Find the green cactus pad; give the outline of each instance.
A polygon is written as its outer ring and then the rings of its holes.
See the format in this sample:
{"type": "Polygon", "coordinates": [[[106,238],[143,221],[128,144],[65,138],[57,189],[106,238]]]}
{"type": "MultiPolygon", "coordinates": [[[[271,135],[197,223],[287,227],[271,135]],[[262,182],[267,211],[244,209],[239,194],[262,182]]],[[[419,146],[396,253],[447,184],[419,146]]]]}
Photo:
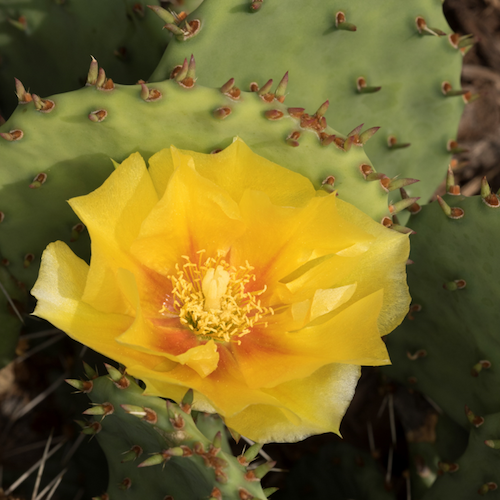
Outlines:
{"type": "MultiPolygon", "coordinates": [[[[37,95],[46,95],[80,88],[86,81],[86,67],[92,55],[100,60],[113,77],[124,83],[134,83],[143,75],[149,74],[157,64],[168,42],[167,33],[161,31],[162,22],[141,2],[130,0],[79,0],[75,1],[53,0],[14,0],[0,3],[0,90],[0,110],[6,117],[14,110],[17,100],[13,89],[14,77],[19,79],[37,95]]],[[[159,0],[149,0],[150,4],[159,5],[159,0]]]]}
{"type": "Polygon", "coordinates": [[[467,449],[459,459],[452,463],[440,463],[441,473],[430,490],[420,500],[438,500],[445,499],[464,500],[479,499],[484,495],[493,500],[500,498],[500,491],[498,487],[500,480],[500,413],[485,416],[484,422],[477,427],[472,426],[467,449]]]}
{"type": "Polygon", "coordinates": [[[328,176],[335,176],[335,186],[341,198],[352,203],[378,220],[388,213],[387,194],[378,181],[366,181],[359,167],[370,163],[361,146],[353,145],[348,152],[333,146],[323,148],[316,132],[310,129],[301,130],[297,148],[287,144],[287,139],[298,127],[298,119],[290,116],[286,106],[277,101],[267,103],[254,93],[243,93],[236,101],[217,90],[196,86],[187,89],[173,80],[149,85],[161,94],[161,99],[147,102],[141,98],[141,86],[118,86],[108,91],[91,86],[69,93],[53,96],[47,102],[51,112],[37,111],[33,103],[20,105],[9,121],[0,128],[0,154],[2,161],[0,172],[0,210],[5,216],[0,225],[0,252],[10,261],[12,273],[29,288],[36,278],[42,251],[50,241],[62,240],[68,243],[84,258],[88,252],[86,233],[65,201],[69,198],[87,193],[99,186],[113,169],[111,158],[119,162],[137,150],[147,159],[156,152],[170,146],[207,153],[227,147],[238,135],[257,153],[277,163],[309,177],[317,189],[328,176]],[[273,121],[265,117],[268,110],[284,116],[273,121]],[[22,139],[8,141],[20,135],[22,130],[22,139]]]}
{"type": "Polygon", "coordinates": [[[287,70],[290,76],[288,100],[291,106],[301,106],[313,112],[328,98],[331,102],[326,118],[335,129],[350,130],[362,123],[367,127],[381,126],[381,130],[367,145],[368,156],[389,177],[397,176],[420,179],[408,191],[411,196],[422,196],[425,203],[438,185],[446,170],[451,154],[447,149],[447,140],[456,139],[458,124],[464,105],[462,97],[450,95],[460,88],[461,52],[450,43],[447,36],[433,36],[424,28],[420,34],[416,20],[419,15],[432,27],[450,32],[439,0],[413,0],[402,3],[398,0],[373,1],[366,8],[366,0],[310,0],[306,6],[302,0],[288,0],[285,4],[270,0],[260,2],[225,0],[206,0],[187,19],[201,21],[201,29],[192,37],[177,36],[173,38],[151,79],[167,78],[173,68],[192,54],[199,60],[200,84],[217,87],[228,75],[234,77],[244,90],[248,90],[251,81],[263,86],[271,77],[277,83],[287,70]],[[399,146],[409,143],[411,147],[390,149],[387,142],[394,135],[399,146]],[[336,15],[339,11],[344,13],[346,23],[336,28],[336,15]],[[453,90],[446,97],[442,91],[442,82],[449,82],[453,90]],[[356,83],[362,76],[367,86],[359,92],[356,83]],[[251,13],[251,5],[259,3],[260,9],[251,13]]]}
{"type": "Polygon", "coordinates": [[[453,470],[454,466],[450,465],[457,461],[467,448],[468,432],[460,426],[445,414],[439,415],[433,412],[427,414],[424,424],[421,428],[406,433],[409,448],[411,497],[420,500],[429,490],[445,469],[453,470]]]}
{"type": "MultiPolygon", "coordinates": [[[[488,206],[481,197],[445,196],[449,208],[459,208],[449,215],[464,217],[457,219],[449,218],[435,201],[410,219],[409,224],[416,232],[412,237],[412,247],[410,258],[415,262],[408,267],[408,280],[413,300],[409,315],[394,335],[388,337],[388,347],[393,365],[383,369],[387,374],[424,393],[457,422],[464,427],[469,425],[464,408],[466,404],[476,413],[483,415],[500,411],[498,388],[500,384],[500,341],[499,337],[500,311],[498,304],[500,293],[500,261],[498,257],[498,240],[500,233],[500,209],[488,206]]],[[[498,198],[491,193],[493,203],[498,203],[498,198]]]]}
{"type": "Polygon", "coordinates": [[[204,0],[174,0],[166,2],[169,10],[174,11],[178,13],[182,13],[183,12],[189,14],[199,7],[204,0]]]}
{"type": "MultiPolygon", "coordinates": [[[[95,415],[94,420],[84,425],[83,433],[95,434],[107,457],[110,477],[107,493],[110,499],[126,498],[131,499],[165,500],[169,495],[177,500],[199,500],[211,498],[232,500],[238,498],[266,500],[258,476],[262,477],[263,468],[251,472],[235,457],[221,449],[223,440],[221,433],[207,436],[202,433],[191,416],[189,405],[177,405],[156,397],[145,396],[142,389],[129,376],[123,376],[115,369],[109,367],[110,377],[100,377],[92,381],[93,387],[88,394],[93,404],[87,412],[95,415]]],[[[203,422],[204,431],[217,429],[211,423],[203,422]]]]}

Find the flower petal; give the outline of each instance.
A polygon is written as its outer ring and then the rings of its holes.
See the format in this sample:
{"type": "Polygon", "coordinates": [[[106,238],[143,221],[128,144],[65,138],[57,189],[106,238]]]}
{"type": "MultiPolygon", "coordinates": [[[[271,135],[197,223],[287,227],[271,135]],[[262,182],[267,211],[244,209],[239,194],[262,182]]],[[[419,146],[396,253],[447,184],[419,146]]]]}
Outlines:
{"type": "Polygon", "coordinates": [[[354,284],[330,289],[320,289],[316,290],[312,298],[290,304],[290,306],[283,309],[270,316],[266,315],[265,322],[269,324],[270,331],[277,332],[290,332],[300,330],[317,319],[339,308],[351,299],[356,289],[357,284],[354,284]]]}
{"type": "Polygon", "coordinates": [[[218,251],[227,252],[232,242],[244,229],[237,205],[224,190],[198,174],[192,166],[192,159],[172,148],[172,153],[176,167],[163,196],[144,222],[138,238],[131,246],[131,251],[142,263],[161,274],[171,274],[175,264],[180,263],[182,254],[189,256],[197,263],[196,251],[206,250],[206,256],[217,256],[218,251]]]}
{"type": "MultiPolygon", "coordinates": [[[[120,287],[134,309],[135,319],[128,329],[122,332],[116,341],[121,344],[144,353],[148,353],[157,356],[164,356],[173,361],[180,362],[177,357],[192,349],[199,346],[199,340],[193,332],[180,326],[178,319],[172,320],[168,318],[163,319],[156,317],[146,318],[135,276],[129,270],[119,269],[117,274],[120,287]]],[[[169,364],[171,369],[176,365],[169,364]]]]}
{"type": "Polygon", "coordinates": [[[259,443],[274,442],[295,442],[303,439],[311,435],[332,432],[339,434],[340,422],[353,396],[361,371],[359,366],[351,365],[331,364],[321,368],[308,377],[301,380],[296,380],[281,384],[274,388],[265,390],[266,393],[275,397],[280,405],[272,406],[255,404],[250,406],[239,413],[225,418],[228,427],[236,429],[245,436],[259,443]]]}
{"type": "Polygon", "coordinates": [[[304,207],[285,207],[274,205],[266,193],[248,190],[243,193],[240,203],[241,214],[246,225],[246,232],[233,244],[231,258],[239,263],[247,261],[258,270],[259,279],[268,284],[272,284],[289,275],[309,261],[330,254],[336,253],[362,243],[368,244],[374,239],[372,235],[350,223],[337,213],[335,196],[311,198],[304,207]]]}
{"type": "Polygon", "coordinates": [[[381,339],[377,324],[378,315],[382,306],[383,292],[378,291],[352,304],[327,321],[317,325],[307,327],[297,332],[285,333],[272,331],[271,327],[254,329],[252,333],[241,338],[241,344],[232,346],[235,357],[248,385],[253,388],[264,387],[274,387],[282,383],[307,377],[322,366],[333,363],[364,365],[382,365],[391,363],[384,343],[381,339]]]}
{"type": "Polygon", "coordinates": [[[217,368],[219,360],[219,355],[216,344],[212,339],[206,343],[190,349],[183,354],[177,356],[177,358],[181,364],[185,364],[197,372],[200,377],[204,378],[212,373],[217,368]]]}
{"type": "Polygon", "coordinates": [[[116,271],[119,267],[134,269],[136,265],[128,254],[128,248],[137,235],[144,219],[159,200],[143,159],[138,153],[134,153],[122,163],[98,189],[87,195],[72,199],[68,202],[88,229],[91,238],[92,262],[83,295],[83,300],[100,311],[130,313],[130,309],[119,292],[117,294],[116,271]]]}
{"type": "Polygon", "coordinates": [[[166,148],[151,156],[148,161],[149,167],[149,172],[158,196],[158,199],[161,199],[166,189],[169,180],[175,169],[174,162],[172,156],[172,152],[170,148],[166,148]]]}
{"type": "Polygon", "coordinates": [[[210,154],[195,153],[190,151],[186,153],[192,156],[196,165],[196,169],[200,174],[225,190],[238,203],[246,189],[263,192],[267,194],[275,205],[298,207],[306,204],[315,194],[315,190],[311,182],[305,177],[282,167],[253,152],[241,139],[235,138],[232,144],[222,151],[214,155],[210,154]]]}
{"type": "Polygon", "coordinates": [[[168,391],[174,386],[181,387],[175,392],[183,394],[190,388],[203,395],[199,409],[207,408],[207,403],[223,416],[236,414],[251,404],[275,405],[280,404],[275,397],[262,391],[249,388],[242,379],[237,366],[232,358],[231,354],[224,348],[218,348],[219,360],[217,369],[204,378],[200,377],[196,371],[185,365],[178,364],[174,369],[168,369],[161,371],[161,365],[147,364],[128,365],[128,372],[134,376],[143,380],[146,384],[148,394],[162,396],[174,394],[168,391]]]}
{"type": "Polygon", "coordinates": [[[88,272],[88,265],[74,254],[65,243],[59,241],[49,245],[43,254],[39,277],[31,293],[38,299],[37,306],[33,314],[44,318],[65,332],[74,339],[126,365],[142,362],[150,363],[155,361],[160,362],[161,358],[147,356],[134,350],[126,349],[116,343],[115,338],[129,327],[133,320],[128,316],[119,314],[103,313],[95,309],[81,300],[88,272]]]}
{"type": "Polygon", "coordinates": [[[357,284],[352,284],[341,287],[326,289],[317,289],[311,301],[309,316],[308,320],[313,321],[319,317],[331,312],[351,299],[356,289],[357,284]]]}
{"type": "Polygon", "coordinates": [[[404,235],[384,227],[380,224],[374,226],[370,217],[348,203],[339,200],[338,209],[340,214],[354,224],[376,237],[375,243],[370,249],[356,268],[352,281],[357,281],[359,285],[353,299],[371,293],[375,290],[384,289],[384,299],[378,322],[379,329],[382,336],[389,334],[402,322],[409,308],[411,299],[406,281],[406,263],[408,258],[410,246],[408,235],[404,235]]]}
{"type": "Polygon", "coordinates": [[[165,365],[170,369],[176,368],[177,363],[188,366],[197,372],[200,377],[204,378],[217,368],[219,357],[216,344],[212,339],[208,342],[200,343],[194,334],[187,329],[179,328],[162,328],[158,326],[154,327],[143,318],[142,314],[139,309],[134,323],[115,340],[119,343],[140,352],[153,355],[155,360],[161,355],[172,362],[165,365]]]}
{"type": "Polygon", "coordinates": [[[328,258],[318,259],[318,264],[310,267],[302,274],[285,280],[285,287],[280,289],[282,299],[287,302],[305,299],[317,289],[350,284],[356,282],[358,286],[352,300],[357,300],[378,290],[384,290],[384,300],[378,323],[381,336],[386,335],[399,325],[409,308],[410,298],[406,281],[406,263],[409,252],[409,241],[408,236],[396,232],[376,223],[368,216],[349,204],[338,200],[339,213],[375,237],[372,244],[363,252],[343,252],[328,258]],[[285,290],[292,294],[289,296],[285,290]]]}

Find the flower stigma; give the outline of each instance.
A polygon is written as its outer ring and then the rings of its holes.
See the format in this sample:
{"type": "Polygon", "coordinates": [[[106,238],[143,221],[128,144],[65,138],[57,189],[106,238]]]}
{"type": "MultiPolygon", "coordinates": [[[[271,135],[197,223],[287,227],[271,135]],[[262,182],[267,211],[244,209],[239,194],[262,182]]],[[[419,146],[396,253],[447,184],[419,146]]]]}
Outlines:
{"type": "Polygon", "coordinates": [[[176,274],[168,276],[172,284],[172,295],[173,303],[168,307],[164,304],[160,312],[173,313],[178,316],[181,324],[192,330],[195,334],[219,341],[230,342],[234,336],[241,337],[251,332],[251,328],[258,323],[262,323],[265,328],[268,323],[260,321],[267,315],[274,315],[274,310],[270,307],[263,307],[259,298],[266,290],[266,285],[262,290],[254,291],[247,291],[247,284],[257,279],[252,272],[254,268],[246,261],[244,266],[235,267],[230,265],[221,256],[216,259],[211,257],[202,262],[202,257],[205,250],[200,250],[198,264],[193,263],[188,256],[182,256],[186,261],[181,267],[176,263],[176,274]]]}

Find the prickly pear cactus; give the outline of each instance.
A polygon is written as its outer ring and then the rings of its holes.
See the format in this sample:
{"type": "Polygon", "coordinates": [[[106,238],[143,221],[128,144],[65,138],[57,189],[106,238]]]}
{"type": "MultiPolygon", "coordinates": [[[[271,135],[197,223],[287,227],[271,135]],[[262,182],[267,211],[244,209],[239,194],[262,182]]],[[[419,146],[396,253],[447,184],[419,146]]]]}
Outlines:
{"type": "MultiPolygon", "coordinates": [[[[471,40],[451,33],[442,13],[442,3],[438,0],[410,0],[403,5],[397,0],[377,2],[367,9],[365,0],[342,2],[335,0],[313,0],[305,6],[302,0],[288,0],[285,9],[280,2],[266,0],[241,2],[235,6],[233,0],[205,0],[180,27],[165,26],[175,34],[153,76],[154,80],[168,77],[177,65],[193,53],[199,62],[201,85],[217,86],[229,73],[245,90],[262,86],[270,79],[277,81],[288,70],[290,77],[288,105],[305,107],[309,112],[315,110],[327,98],[331,103],[326,116],[334,128],[350,130],[362,123],[367,127],[382,127],[367,147],[368,156],[390,177],[399,176],[420,179],[408,192],[413,196],[420,196],[426,202],[444,175],[452,152],[458,147],[455,143],[457,126],[464,104],[460,87],[461,49],[471,40]],[[218,54],[215,62],[211,54],[218,54]]],[[[463,96],[468,101],[470,93],[463,96]]]]}
{"type": "Polygon", "coordinates": [[[201,87],[193,83],[194,61],[183,78],[146,85],[125,86],[112,84],[112,88],[106,88],[108,80],[94,67],[95,79],[92,85],[76,91],[20,105],[9,121],[0,128],[0,154],[6,165],[0,172],[1,212],[0,252],[10,263],[11,271],[30,288],[37,276],[41,253],[49,242],[59,239],[72,244],[85,257],[84,229],[65,202],[68,198],[87,193],[102,183],[112,170],[111,158],[119,162],[136,150],[145,158],[172,144],[179,148],[209,153],[227,147],[237,134],[258,154],[309,177],[317,188],[338,189],[339,195],[379,220],[388,213],[387,190],[398,186],[382,185],[362,147],[363,134],[356,133],[350,136],[355,142],[326,127],[321,110],[309,117],[310,126],[301,126],[301,111],[292,111],[271,95],[270,102],[255,93],[240,92],[231,81],[220,90],[201,87]],[[317,126],[329,136],[338,136],[340,146],[323,147],[318,136],[317,126]]]}
{"type": "MultiPolygon", "coordinates": [[[[0,34],[0,113],[5,117],[9,116],[16,106],[16,97],[12,86],[15,78],[25,82],[39,95],[46,95],[80,88],[85,82],[85,67],[92,55],[99,59],[118,80],[124,83],[135,83],[141,76],[148,75],[155,67],[169,39],[161,30],[161,22],[143,3],[130,0],[79,0],[75,1],[55,0],[32,0],[26,1],[14,0],[0,3],[0,34]]],[[[150,4],[159,6],[159,0],[150,0],[150,4]]]]}
{"type": "Polygon", "coordinates": [[[439,462],[440,469],[438,477],[431,489],[423,496],[421,500],[437,500],[443,498],[467,499],[476,498],[488,494],[488,499],[500,498],[500,490],[498,490],[499,477],[498,472],[500,465],[500,414],[496,413],[479,419],[470,424],[471,431],[467,448],[464,454],[455,462],[439,462]]]}
{"type": "MultiPolygon", "coordinates": [[[[428,396],[456,422],[465,427],[470,423],[464,407],[468,406],[474,413],[482,415],[500,412],[500,398],[495,396],[500,382],[497,358],[500,346],[498,334],[500,285],[495,276],[500,276],[500,263],[498,259],[496,238],[500,231],[500,214],[498,197],[489,191],[487,184],[483,183],[483,196],[468,198],[458,195],[446,195],[444,199],[422,208],[421,212],[411,217],[409,224],[416,233],[412,237],[412,248],[410,257],[414,263],[408,267],[408,279],[413,301],[409,314],[395,335],[388,336],[388,345],[393,365],[384,369],[386,373],[428,396]]],[[[449,189],[453,190],[453,181],[449,182],[449,189]]]]}
{"type": "Polygon", "coordinates": [[[94,416],[93,420],[81,423],[85,434],[95,435],[107,456],[110,477],[108,491],[99,498],[159,499],[172,498],[176,500],[213,499],[267,499],[259,481],[275,464],[266,462],[254,468],[248,467],[258,453],[260,446],[256,445],[248,449],[245,454],[236,458],[230,453],[225,436],[210,422],[204,421],[203,414],[192,416],[188,393],[180,406],[156,397],[147,397],[134,380],[108,365],[109,376],[104,376],[88,381],[69,381],[75,386],[86,392],[92,401],[92,406],[84,413],[94,416]],[[195,422],[196,417],[203,421],[204,435],[195,422]]]}
{"type": "MultiPolygon", "coordinates": [[[[0,95],[0,107],[9,110],[8,94],[13,95],[15,75],[37,94],[16,83],[19,106],[0,131],[0,285],[0,366],[11,358],[27,294],[37,274],[42,250],[53,240],[66,240],[79,255],[87,258],[89,250],[85,229],[64,202],[69,198],[87,193],[102,183],[117,163],[138,150],[144,158],[169,145],[215,154],[239,135],[256,153],[309,177],[316,187],[337,194],[393,229],[408,232],[405,208],[417,213],[416,195],[427,201],[443,176],[451,154],[461,150],[454,140],[463,104],[474,97],[460,89],[461,56],[471,39],[450,33],[438,0],[378,1],[368,10],[361,0],[340,4],[337,0],[287,1],[286,6],[274,0],[176,0],[169,3],[175,13],[153,7],[163,22],[139,2],[45,1],[0,5],[0,25],[6,35],[1,41],[0,88],[13,90],[0,95]],[[63,94],[52,94],[80,86],[80,76],[66,72],[69,60],[82,69],[91,54],[98,58],[108,74],[93,59],[85,88],[63,94]],[[88,44],[78,52],[52,35],[63,30],[88,44]],[[131,84],[149,75],[169,42],[167,49],[148,84],[118,85],[113,80],[131,84]],[[43,63],[38,51],[50,53],[50,60],[43,63]],[[104,30],[106,36],[88,34],[104,30]]],[[[430,398],[445,412],[436,443],[409,443],[412,482],[420,472],[415,457],[425,455],[431,476],[412,490],[416,499],[495,497],[500,441],[497,362],[499,317],[496,302],[500,270],[495,259],[500,212],[498,199],[484,184],[482,199],[448,195],[440,205],[432,204],[411,218],[413,252],[409,280],[414,302],[406,322],[387,342],[393,363],[386,373],[430,398]],[[463,454],[465,436],[470,432],[469,446],[463,454]]],[[[146,395],[133,379],[110,367],[109,376],[71,383],[89,394],[93,404],[85,413],[93,419],[82,423],[83,434],[95,435],[109,459],[109,489],[99,498],[230,499],[267,498],[258,481],[271,467],[270,462],[248,469],[258,450],[253,447],[237,460],[231,455],[220,421],[190,412],[188,399],[179,406],[146,395]]],[[[303,463],[290,478],[292,494],[300,498],[330,498],[333,491],[340,498],[394,499],[377,462],[346,445],[335,445],[335,450],[322,449],[312,465],[303,463]]]]}

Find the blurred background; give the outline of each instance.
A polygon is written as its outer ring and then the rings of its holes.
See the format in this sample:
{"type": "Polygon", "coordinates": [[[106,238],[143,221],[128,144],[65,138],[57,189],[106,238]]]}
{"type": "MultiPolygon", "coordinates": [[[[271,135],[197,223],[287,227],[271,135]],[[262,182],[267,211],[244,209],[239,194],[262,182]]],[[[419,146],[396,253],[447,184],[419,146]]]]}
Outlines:
{"type": "Polygon", "coordinates": [[[462,34],[472,34],[476,43],[464,56],[462,78],[463,87],[479,94],[480,98],[470,106],[466,106],[460,125],[458,135],[458,144],[469,151],[456,156],[458,163],[457,172],[463,194],[468,196],[479,193],[481,177],[486,176],[493,190],[497,191],[500,187],[500,135],[499,131],[500,121],[500,0],[446,0],[443,7],[445,15],[453,31],[462,34]]]}

